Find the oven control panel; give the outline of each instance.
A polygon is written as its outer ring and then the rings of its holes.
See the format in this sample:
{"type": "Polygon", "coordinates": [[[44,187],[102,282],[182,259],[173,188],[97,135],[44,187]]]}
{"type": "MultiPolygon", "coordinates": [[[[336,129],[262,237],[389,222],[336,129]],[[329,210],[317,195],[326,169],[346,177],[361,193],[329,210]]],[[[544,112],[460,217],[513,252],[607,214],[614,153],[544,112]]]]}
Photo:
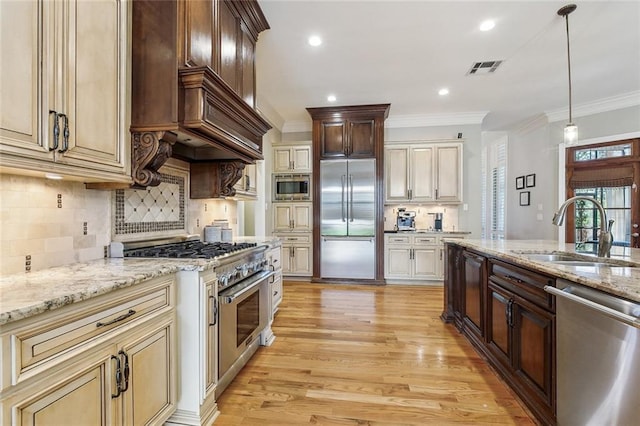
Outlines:
{"type": "Polygon", "coordinates": [[[266,250],[255,250],[233,261],[223,262],[218,266],[215,269],[219,282],[219,291],[238,283],[251,276],[266,269],[268,264],[266,256],[266,250]]]}

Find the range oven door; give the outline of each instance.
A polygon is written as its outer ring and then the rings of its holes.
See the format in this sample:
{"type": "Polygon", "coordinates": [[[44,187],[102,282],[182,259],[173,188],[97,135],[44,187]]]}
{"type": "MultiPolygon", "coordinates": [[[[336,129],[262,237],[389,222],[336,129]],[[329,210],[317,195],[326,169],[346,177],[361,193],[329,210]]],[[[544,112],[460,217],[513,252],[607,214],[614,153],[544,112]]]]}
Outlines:
{"type": "Polygon", "coordinates": [[[254,342],[259,339],[259,335],[269,322],[269,279],[275,273],[272,271],[263,271],[219,293],[220,318],[219,325],[219,349],[220,353],[218,374],[220,379],[254,342]]]}

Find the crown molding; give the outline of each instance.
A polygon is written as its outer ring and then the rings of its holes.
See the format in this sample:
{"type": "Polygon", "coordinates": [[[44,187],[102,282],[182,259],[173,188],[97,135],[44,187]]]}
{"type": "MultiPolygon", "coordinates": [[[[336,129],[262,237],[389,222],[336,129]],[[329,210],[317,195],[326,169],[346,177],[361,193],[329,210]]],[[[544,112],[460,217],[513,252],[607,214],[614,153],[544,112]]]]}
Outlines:
{"type": "Polygon", "coordinates": [[[541,113],[526,120],[524,120],[512,127],[515,134],[526,134],[533,131],[545,126],[550,122],[545,114],[541,113]]]}
{"type": "MultiPolygon", "coordinates": [[[[480,112],[470,112],[446,114],[434,114],[408,115],[389,117],[385,122],[385,128],[402,128],[425,127],[456,125],[481,124],[488,111],[482,111],[480,112]]],[[[312,131],[312,121],[286,121],[282,127],[282,133],[303,132],[308,132],[312,131]]]]}
{"type": "Polygon", "coordinates": [[[275,128],[282,131],[285,121],[283,117],[273,108],[271,104],[262,97],[257,97],[256,104],[256,108],[255,108],[262,117],[269,122],[270,125],[275,128]]]}
{"type": "Polygon", "coordinates": [[[482,111],[478,112],[468,112],[445,114],[435,114],[409,115],[397,116],[388,118],[385,122],[385,128],[427,127],[457,125],[481,124],[488,111],[482,111]]]}
{"type": "MultiPolygon", "coordinates": [[[[572,113],[573,117],[579,117],[631,107],[640,105],[640,91],[636,91],[625,94],[602,99],[595,101],[574,106],[572,113]]],[[[568,118],[568,107],[565,108],[545,111],[545,114],[548,118],[549,122],[555,122],[565,120],[568,118]]]]}

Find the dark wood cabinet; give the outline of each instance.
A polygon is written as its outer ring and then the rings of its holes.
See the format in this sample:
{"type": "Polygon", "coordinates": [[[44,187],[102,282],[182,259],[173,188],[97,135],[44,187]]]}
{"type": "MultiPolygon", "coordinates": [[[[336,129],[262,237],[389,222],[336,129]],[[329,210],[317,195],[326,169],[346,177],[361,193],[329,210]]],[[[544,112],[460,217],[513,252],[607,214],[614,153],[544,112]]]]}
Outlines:
{"type": "Polygon", "coordinates": [[[468,333],[470,338],[475,338],[478,342],[482,342],[484,334],[484,289],[486,285],[486,259],[482,256],[472,252],[464,250],[463,255],[463,277],[461,289],[463,298],[462,309],[463,329],[468,333]]]}
{"type": "MultiPolygon", "coordinates": [[[[312,135],[313,155],[313,170],[320,171],[321,160],[334,160],[368,158],[375,159],[375,205],[376,263],[375,278],[366,282],[374,284],[384,284],[384,169],[384,122],[388,115],[390,104],[366,105],[310,108],[306,108],[313,121],[312,135]]],[[[325,281],[321,273],[320,226],[313,226],[313,281],[325,281]]],[[[320,223],[320,207],[322,196],[319,172],[313,174],[313,223],[320,223]]]]}
{"type": "Polygon", "coordinates": [[[536,417],[545,424],[555,424],[555,306],[553,297],[544,291],[544,285],[555,286],[555,278],[541,273],[496,259],[489,259],[487,289],[488,289],[486,351],[487,356],[503,377],[527,404],[536,417]]]}
{"type": "Polygon", "coordinates": [[[364,158],[379,158],[378,151],[384,143],[383,139],[384,121],[388,114],[388,104],[368,105],[352,107],[307,108],[314,121],[314,144],[317,144],[319,159],[364,158]]]}
{"type": "Polygon", "coordinates": [[[255,109],[255,47],[259,33],[269,26],[256,0],[137,0],[132,3],[131,47],[132,53],[131,109],[132,157],[132,173],[135,184],[140,187],[157,185],[160,181],[158,170],[171,155],[192,162],[210,162],[210,167],[215,168],[225,161],[241,161],[248,164],[262,158],[262,138],[271,126],[255,109]]]}
{"type": "Polygon", "coordinates": [[[462,317],[459,327],[480,353],[485,355],[493,367],[520,397],[541,423],[552,425],[556,423],[555,335],[555,299],[543,290],[545,285],[555,286],[555,278],[533,270],[474,252],[452,243],[447,243],[445,287],[445,311],[441,317],[444,321],[462,317]]]}
{"type": "Polygon", "coordinates": [[[461,268],[462,248],[454,244],[445,243],[445,258],[444,263],[445,267],[444,272],[444,308],[440,318],[447,323],[454,322],[457,328],[461,329],[462,324],[461,307],[462,301],[460,287],[461,279],[460,272],[461,268]]]}
{"type": "Polygon", "coordinates": [[[352,158],[375,158],[375,119],[362,119],[360,120],[344,120],[336,121],[330,120],[322,122],[320,142],[321,146],[320,151],[321,158],[325,159],[352,158]]]}

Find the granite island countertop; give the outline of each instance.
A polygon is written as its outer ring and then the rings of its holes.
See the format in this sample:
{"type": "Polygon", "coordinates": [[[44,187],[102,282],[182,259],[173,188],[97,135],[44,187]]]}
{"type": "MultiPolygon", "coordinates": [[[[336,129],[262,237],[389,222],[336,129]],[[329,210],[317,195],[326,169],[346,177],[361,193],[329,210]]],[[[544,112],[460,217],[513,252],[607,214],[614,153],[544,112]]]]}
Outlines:
{"type": "Polygon", "coordinates": [[[25,273],[0,277],[0,325],[35,315],[73,303],[99,296],[120,288],[128,287],[150,279],[174,273],[183,270],[195,270],[202,271],[214,268],[219,263],[212,259],[128,258],[108,258],[82,263],[78,263],[25,273]]]}
{"type": "MultiPolygon", "coordinates": [[[[452,239],[451,242],[463,247],[473,249],[481,253],[530,268],[544,273],[571,281],[603,291],[610,294],[623,297],[633,301],[640,302],[640,249],[629,249],[630,255],[626,257],[620,257],[612,256],[611,259],[635,263],[638,267],[630,267],[588,266],[584,265],[576,266],[566,265],[529,259],[525,254],[563,252],[572,253],[582,256],[589,256],[575,251],[575,245],[543,240],[488,240],[452,239]]],[[[592,256],[596,262],[598,257],[592,256]]]]}

